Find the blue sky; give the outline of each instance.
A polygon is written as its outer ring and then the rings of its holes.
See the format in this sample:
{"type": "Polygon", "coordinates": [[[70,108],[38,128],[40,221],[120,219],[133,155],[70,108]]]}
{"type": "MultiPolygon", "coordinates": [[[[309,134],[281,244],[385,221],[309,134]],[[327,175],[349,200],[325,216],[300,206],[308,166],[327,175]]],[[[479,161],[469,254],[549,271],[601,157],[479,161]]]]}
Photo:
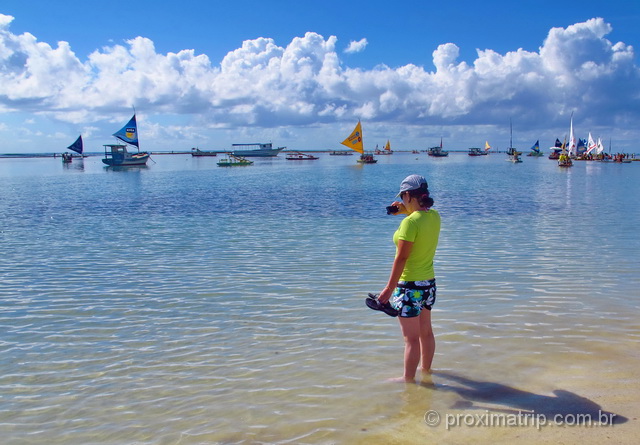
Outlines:
{"type": "Polygon", "coordinates": [[[193,146],[221,149],[237,142],[267,140],[296,149],[336,149],[358,119],[362,119],[367,149],[390,138],[397,149],[426,148],[443,138],[450,149],[482,146],[487,139],[498,149],[508,145],[509,119],[513,120],[515,146],[528,149],[537,138],[544,147],[566,134],[571,111],[579,137],[612,138],[620,150],[632,151],[637,144],[640,113],[640,78],[638,64],[640,1],[451,1],[253,1],[113,2],[1,0],[0,11],[0,99],[0,152],[62,151],[82,132],[88,150],[97,151],[128,118],[134,105],[138,111],[141,143],[146,150],[188,149],[193,146]]]}

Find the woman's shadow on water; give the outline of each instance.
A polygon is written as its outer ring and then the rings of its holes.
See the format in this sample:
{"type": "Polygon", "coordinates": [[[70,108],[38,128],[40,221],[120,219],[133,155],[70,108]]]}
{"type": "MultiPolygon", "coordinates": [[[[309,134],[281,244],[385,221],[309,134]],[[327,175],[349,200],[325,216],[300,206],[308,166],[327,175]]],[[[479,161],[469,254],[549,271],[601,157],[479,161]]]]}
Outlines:
{"type": "MultiPolygon", "coordinates": [[[[452,391],[465,399],[455,403],[451,408],[462,409],[472,409],[487,410],[515,414],[525,411],[538,415],[542,414],[549,420],[559,415],[563,419],[569,419],[576,420],[575,424],[587,422],[599,422],[604,425],[619,424],[627,422],[627,418],[604,410],[595,402],[571,392],[563,390],[557,390],[553,391],[554,396],[541,395],[521,390],[499,383],[474,380],[450,373],[435,371],[432,375],[457,383],[457,385],[446,384],[438,384],[434,389],[452,391]],[[487,403],[507,406],[503,409],[495,409],[494,407],[480,406],[476,403],[487,403]]],[[[425,382],[424,386],[434,388],[433,382],[425,382]]]]}

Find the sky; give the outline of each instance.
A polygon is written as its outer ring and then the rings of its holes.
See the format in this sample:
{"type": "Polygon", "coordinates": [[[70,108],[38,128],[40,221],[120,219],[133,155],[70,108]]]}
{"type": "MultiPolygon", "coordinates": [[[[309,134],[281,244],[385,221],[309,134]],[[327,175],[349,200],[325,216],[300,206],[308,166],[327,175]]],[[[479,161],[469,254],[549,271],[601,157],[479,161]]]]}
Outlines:
{"type": "Polygon", "coordinates": [[[225,150],[235,143],[266,142],[296,150],[335,150],[361,120],[366,150],[390,140],[393,150],[425,149],[440,143],[452,150],[484,145],[486,141],[499,150],[512,145],[526,150],[539,140],[542,148],[568,136],[571,119],[578,138],[599,137],[614,151],[640,152],[640,30],[640,3],[636,0],[449,1],[305,0],[248,1],[186,0],[171,3],[154,0],[95,2],[86,1],[0,0],[0,153],[62,152],[82,133],[86,152],[100,152],[103,144],[115,143],[112,134],[124,126],[136,109],[141,150],[154,151],[202,149],[225,150]]]}

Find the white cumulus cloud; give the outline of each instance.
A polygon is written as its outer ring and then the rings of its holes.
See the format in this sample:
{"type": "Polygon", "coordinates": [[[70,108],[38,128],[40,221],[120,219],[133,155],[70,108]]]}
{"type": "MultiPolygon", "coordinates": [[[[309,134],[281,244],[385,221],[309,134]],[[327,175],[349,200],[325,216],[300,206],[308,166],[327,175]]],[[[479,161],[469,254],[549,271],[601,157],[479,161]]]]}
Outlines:
{"type": "Polygon", "coordinates": [[[356,53],[361,52],[365,49],[368,44],[368,42],[366,38],[364,38],[358,41],[352,41],[350,42],[348,47],[343,51],[348,54],[352,53],[356,53]]]}

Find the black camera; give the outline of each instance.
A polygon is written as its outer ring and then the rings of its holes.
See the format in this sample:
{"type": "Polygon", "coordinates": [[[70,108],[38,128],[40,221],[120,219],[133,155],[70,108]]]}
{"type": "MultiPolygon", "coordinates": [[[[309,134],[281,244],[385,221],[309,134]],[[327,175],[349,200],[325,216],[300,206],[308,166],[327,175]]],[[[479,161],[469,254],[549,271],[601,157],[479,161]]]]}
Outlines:
{"type": "Polygon", "coordinates": [[[389,215],[397,213],[399,211],[399,207],[395,205],[390,205],[392,206],[387,206],[386,209],[387,215],[389,215]]]}

